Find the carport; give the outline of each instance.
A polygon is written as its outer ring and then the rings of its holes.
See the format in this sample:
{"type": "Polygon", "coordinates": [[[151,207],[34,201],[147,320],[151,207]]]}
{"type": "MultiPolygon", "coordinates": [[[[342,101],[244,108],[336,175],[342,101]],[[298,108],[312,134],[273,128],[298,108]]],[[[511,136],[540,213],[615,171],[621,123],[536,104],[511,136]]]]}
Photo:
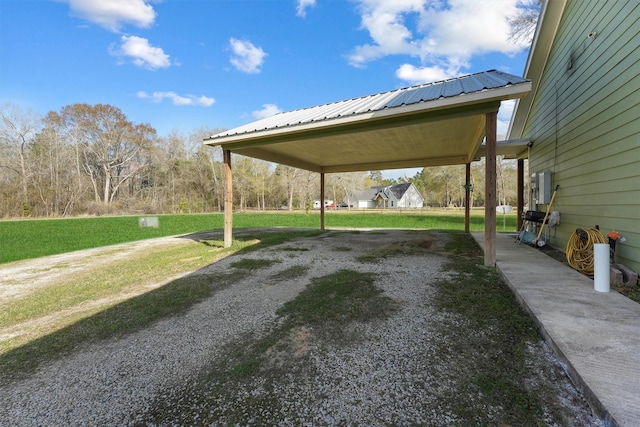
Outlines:
{"type": "MultiPolygon", "coordinates": [[[[223,132],[206,139],[204,144],[222,147],[225,169],[225,199],[224,246],[231,246],[233,202],[231,152],[238,154],[320,173],[321,200],[324,200],[324,174],[329,173],[467,164],[466,180],[470,182],[470,163],[482,156],[486,157],[485,218],[485,266],[496,266],[496,154],[521,159],[527,154],[527,140],[496,142],[497,114],[501,101],[525,97],[531,89],[531,82],[527,79],[493,70],[442,81],[404,88],[372,95],[282,113],[223,132]]],[[[465,231],[469,232],[469,190],[465,205],[465,231]]],[[[519,160],[519,199],[522,198],[522,168],[519,160]]],[[[324,230],[324,206],[320,208],[320,227],[324,230]]],[[[518,213],[522,210],[522,202],[518,201],[518,213]]]]}

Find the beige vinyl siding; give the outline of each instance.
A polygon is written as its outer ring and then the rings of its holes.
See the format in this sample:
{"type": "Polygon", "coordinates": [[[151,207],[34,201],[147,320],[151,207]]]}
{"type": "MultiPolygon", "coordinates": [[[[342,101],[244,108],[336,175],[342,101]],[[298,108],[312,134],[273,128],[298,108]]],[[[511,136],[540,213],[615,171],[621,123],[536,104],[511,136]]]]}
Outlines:
{"type": "MultiPolygon", "coordinates": [[[[612,230],[620,232],[628,241],[617,247],[616,260],[640,272],[640,24],[640,4],[637,0],[623,1],[591,1],[569,0],[566,8],[523,134],[533,140],[529,168],[531,172],[552,171],[552,186],[560,185],[554,206],[561,214],[561,224],[551,242],[555,246],[564,248],[569,237],[577,228],[593,227],[597,224],[605,234],[612,230]],[[595,39],[587,37],[593,30],[597,33],[595,39]],[[567,69],[571,58],[573,67],[567,69]]],[[[545,210],[547,205],[539,205],[538,210],[545,210]]]]}

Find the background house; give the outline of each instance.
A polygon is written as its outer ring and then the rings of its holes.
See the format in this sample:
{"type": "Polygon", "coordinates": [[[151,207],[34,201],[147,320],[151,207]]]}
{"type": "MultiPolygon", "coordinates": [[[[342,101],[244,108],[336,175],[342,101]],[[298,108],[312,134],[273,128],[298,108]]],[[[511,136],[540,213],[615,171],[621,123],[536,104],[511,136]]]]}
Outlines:
{"type": "Polygon", "coordinates": [[[412,183],[402,183],[391,186],[379,186],[349,194],[346,202],[356,208],[422,208],[424,203],[424,199],[412,183]]]}
{"type": "MultiPolygon", "coordinates": [[[[555,0],[544,2],[524,76],[532,81],[532,92],[516,103],[508,139],[529,138],[532,143],[529,155],[529,173],[547,173],[551,189],[559,186],[553,209],[560,211],[562,220],[551,237],[552,246],[564,249],[571,235],[578,228],[591,228],[597,225],[605,235],[613,230],[618,231],[627,241],[616,245],[616,261],[636,271],[640,271],[640,24],[640,3],[636,0],[602,0],[585,2],[580,0],[555,0]]],[[[544,211],[548,205],[548,197],[541,197],[537,189],[529,188],[529,207],[544,211]]]]}

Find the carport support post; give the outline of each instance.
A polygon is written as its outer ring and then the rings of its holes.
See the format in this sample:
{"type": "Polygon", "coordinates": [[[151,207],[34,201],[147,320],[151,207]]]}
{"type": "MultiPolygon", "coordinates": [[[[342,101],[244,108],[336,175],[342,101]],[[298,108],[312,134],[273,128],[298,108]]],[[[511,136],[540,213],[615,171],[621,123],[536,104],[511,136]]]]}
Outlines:
{"type": "Polygon", "coordinates": [[[231,246],[232,242],[232,227],[233,205],[232,177],[231,158],[231,151],[229,150],[223,149],[224,175],[224,247],[226,248],[231,246]]]}
{"type": "Polygon", "coordinates": [[[320,228],[323,232],[325,229],[325,206],[324,202],[325,198],[325,176],[324,172],[321,172],[320,175],[320,228]]]}
{"type": "Polygon", "coordinates": [[[465,233],[469,233],[470,229],[470,199],[471,199],[470,195],[471,189],[470,185],[471,177],[471,164],[467,162],[466,166],[465,183],[465,233]]]}
{"type": "Polygon", "coordinates": [[[517,226],[516,230],[521,230],[523,221],[522,215],[524,208],[524,159],[518,159],[517,162],[517,207],[516,211],[517,217],[517,226]]]}
{"type": "Polygon", "coordinates": [[[485,142],[486,146],[485,191],[485,237],[484,260],[484,265],[490,267],[494,267],[496,263],[496,150],[497,118],[497,112],[486,113],[486,138],[485,142]]]}

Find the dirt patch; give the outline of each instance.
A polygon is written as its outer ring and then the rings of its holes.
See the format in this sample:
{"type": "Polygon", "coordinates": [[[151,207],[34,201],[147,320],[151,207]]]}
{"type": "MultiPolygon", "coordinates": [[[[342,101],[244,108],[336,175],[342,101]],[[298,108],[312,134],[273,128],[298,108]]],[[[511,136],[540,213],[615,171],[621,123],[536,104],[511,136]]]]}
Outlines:
{"type": "MultiPolygon", "coordinates": [[[[117,266],[118,262],[140,253],[189,244],[189,240],[177,238],[160,238],[68,253],[28,260],[19,261],[0,265],[0,307],[8,305],[36,291],[57,286],[68,282],[80,275],[89,275],[100,268],[111,265],[117,266]]],[[[92,313],[160,287],[178,276],[168,276],[163,281],[141,284],[132,284],[115,293],[70,307],[60,311],[35,318],[6,327],[0,328],[0,343],[19,336],[33,336],[34,332],[52,331],[52,325],[67,324],[88,313],[92,313]]]]}
{"type": "Polygon", "coordinates": [[[310,341],[312,336],[312,331],[307,327],[301,326],[292,329],[285,338],[281,340],[265,352],[265,360],[262,367],[263,371],[282,368],[290,364],[292,358],[297,359],[308,355],[311,345],[310,341]]]}
{"type": "Polygon", "coordinates": [[[165,237],[134,242],[55,255],[28,260],[17,261],[0,265],[0,301],[5,303],[13,299],[17,299],[34,290],[42,287],[51,286],[58,282],[63,282],[68,277],[74,274],[95,270],[95,268],[106,264],[113,263],[142,251],[151,251],[159,247],[176,246],[189,244],[189,240],[172,237],[165,237]]]}

